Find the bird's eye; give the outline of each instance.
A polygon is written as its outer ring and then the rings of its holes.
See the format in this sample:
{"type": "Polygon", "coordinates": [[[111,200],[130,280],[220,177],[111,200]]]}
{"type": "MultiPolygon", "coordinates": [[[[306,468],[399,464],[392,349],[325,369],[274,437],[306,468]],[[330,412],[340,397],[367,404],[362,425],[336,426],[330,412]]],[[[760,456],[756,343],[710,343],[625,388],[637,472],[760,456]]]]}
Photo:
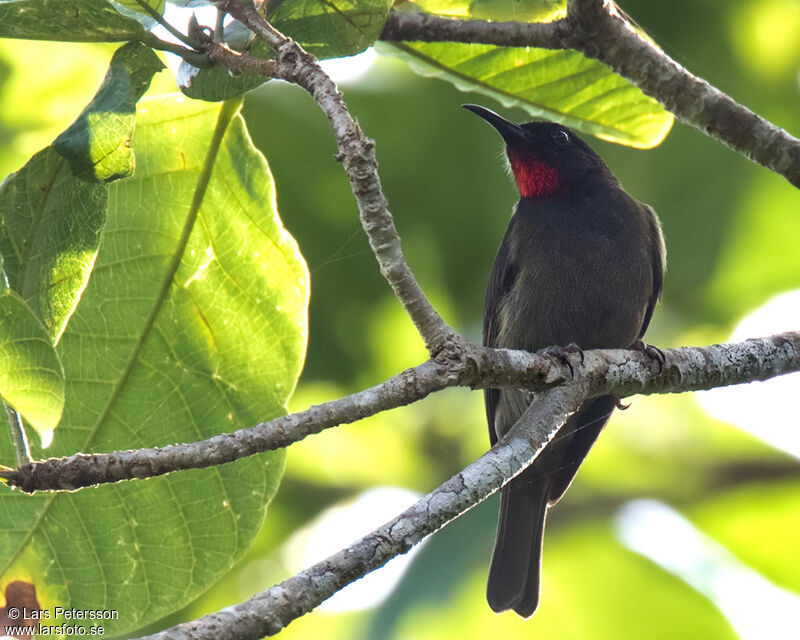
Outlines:
{"type": "Polygon", "coordinates": [[[560,129],[552,133],[552,139],[555,144],[559,146],[564,146],[568,144],[570,140],[569,134],[565,131],[560,129]]]}

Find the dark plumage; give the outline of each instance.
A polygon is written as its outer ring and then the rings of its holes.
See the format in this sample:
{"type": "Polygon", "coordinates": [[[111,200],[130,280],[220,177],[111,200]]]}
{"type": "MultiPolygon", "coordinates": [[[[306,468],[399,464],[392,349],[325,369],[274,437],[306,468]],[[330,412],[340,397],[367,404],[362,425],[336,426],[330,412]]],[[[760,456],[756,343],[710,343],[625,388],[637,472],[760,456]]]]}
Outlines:
{"type": "MultiPolygon", "coordinates": [[[[650,207],[630,197],[597,154],[567,127],[543,121],[514,125],[484,107],[463,105],[489,122],[501,134],[521,196],[492,268],[486,298],[484,322],[484,345],[536,351],[546,347],[575,344],[582,349],[640,346],[661,290],[665,251],[659,220],[650,207]]],[[[503,488],[497,538],[487,586],[487,600],[494,611],[512,609],[525,618],[532,615],[538,604],[541,547],[546,511],[561,498],[615,406],[615,398],[604,396],[587,402],[572,416],[531,466],[503,488]]],[[[515,424],[533,397],[526,390],[488,390],[484,396],[492,446],[515,424]]]]}

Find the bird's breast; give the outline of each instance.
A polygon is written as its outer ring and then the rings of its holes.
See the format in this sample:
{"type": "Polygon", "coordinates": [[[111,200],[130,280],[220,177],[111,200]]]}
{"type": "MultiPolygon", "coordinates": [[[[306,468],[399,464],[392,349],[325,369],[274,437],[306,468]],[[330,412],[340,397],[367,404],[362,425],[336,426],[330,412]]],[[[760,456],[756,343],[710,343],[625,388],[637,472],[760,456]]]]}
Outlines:
{"type": "Polygon", "coordinates": [[[552,345],[565,345],[573,342],[585,349],[598,348],[627,347],[638,338],[653,288],[651,250],[635,216],[626,216],[624,211],[578,210],[574,207],[552,206],[518,210],[514,223],[518,225],[510,239],[510,262],[515,272],[513,283],[498,306],[498,344],[507,347],[535,350],[552,345]]]}

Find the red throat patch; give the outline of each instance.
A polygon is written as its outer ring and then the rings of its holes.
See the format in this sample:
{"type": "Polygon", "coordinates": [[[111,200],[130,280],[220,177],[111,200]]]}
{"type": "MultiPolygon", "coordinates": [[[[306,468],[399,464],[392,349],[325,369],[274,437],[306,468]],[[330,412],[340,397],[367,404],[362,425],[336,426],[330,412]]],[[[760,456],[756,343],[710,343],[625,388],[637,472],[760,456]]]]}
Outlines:
{"type": "Polygon", "coordinates": [[[559,173],[553,166],[542,161],[530,154],[509,150],[508,155],[512,171],[517,183],[522,198],[531,198],[552,195],[558,192],[561,187],[559,173]]]}

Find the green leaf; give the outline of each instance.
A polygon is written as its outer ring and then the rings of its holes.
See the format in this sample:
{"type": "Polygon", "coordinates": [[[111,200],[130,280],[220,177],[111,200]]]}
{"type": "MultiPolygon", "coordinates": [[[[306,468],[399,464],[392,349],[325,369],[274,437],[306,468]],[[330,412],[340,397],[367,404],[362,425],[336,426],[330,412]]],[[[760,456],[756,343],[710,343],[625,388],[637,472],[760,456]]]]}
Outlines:
{"type": "MultiPolygon", "coordinates": [[[[264,159],[252,145],[242,120],[230,106],[191,101],[178,94],[139,102],[134,142],[137,150],[137,175],[109,185],[109,215],[93,276],[58,348],[67,377],[65,413],[49,454],[64,455],[77,451],[104,451],[190,441],[252,425],[284,413],[304,358],[307,325],[308,271],[296,245],[277,217],[273,180],[264,159]],[[190,205],[206,168],[212,171],[196,220],[189,217],[190,205]],[[221,141],[217,152],[206,158],[215,135],[221,141]]],[[[53,495],[22,496],[18,492],[0,491],[4,517],[0,537],[0,573],[5,581],[24,578],[36,586],[41,605],[118,610],[120,619],[104,621],[106,635],[118,635],[153,621],[189,603],[228,571],[251,543],[282,475],[284,453],[275,451],[219,467],[53,495]]]]}
{"type": "Polygon", "coordinates": [[[15,409],[40,433],[55,427],[61,418],[65,398],[63,369],[44,327],[21,298],[9,289],[0,294],[0,393],[5,401],[15,409]]]}
{"type": "Polygon", "coordinates": [[[277,29],[296,40],[306,49],[320,59],[348,56],[361,52],[374,43],[380,34],[392,3],[392,0],[279,0],[268,3],[267,17],[277,29]]]}
{"type": "MultiPolygon", "coordinates": [[[[408,61],[412,69],[423,75],[445,79],[464,91],[471,91],[490,96],[508,107],[520,107],[533,117],[551,120],[603,139],[639,148],[648,148],[658,145],[668,133],[674,120],[673,116],[631,83],[597,61],[588,59],[576,51],[497,47],[489,45],[450,43],[380,43],[380,50],[396,55],[408,61]]],[[[416,0],[409,4],[430,13],[468,19],[484,19],[497,21],[546,22],[565,16],[565,0],[416,0]]]]}
{"type": "Polygon", "coordinates": [[[0,154],[0,180],[26,164],[34,152],[51,145],[53,141],[88,103],[102,81],[108,69],[108,63],[114,48],[114,44],[78,43],[65,44],[61,42],[26,40],[0,39],[0,117],[3,141],[0,145],[3,150],[0,154]],[[46,73],[31,73],[32,69],[46,69],[46,73]]]}
{"type": "Polygon", "coordinates": [[[81,42],[112,42],[134,39],[145,31],[138,21],[121,15],[107,0],[14,0],[0,2],[0,37],[81,42]]]}
{"type": "Polygon", "coordinates": [[[52,343],[57,343],[85,288],[95,260],[106,215],[107,189],[104,185],[87,183],[74,177],[67,163],[51,146],[38,153],[18,172],[11,174],[0,189],[0,252],[4,259],[4,269],[11,289],[18,293],[42,322],[52,343]]]}
{"type": "Polygon", "coordinates": [[[497,21],[513,21],[530,22],[551,21],[566,14],[566,0],[411,0],[409,4],[419,8],[428,13],[457,18],[483,19],[497,21]]]}
{"type": "MultiPolygon", "coordinates": [[[[116,0],[117,3],[131,10],[142,13],[146,15],[150,15],[137,0],[116,0]]],[[[141,0],[147,5],[159,14],[163,14],[165,6],[165,0],[141,0]]]]}
{"type": "Polygon", "coordinates": [[[475,0],[469,4],[469,15],[475,19],[483,19],[497,21],[549,21],[566,14],[566,0],[475,0]]]}
{"type": "Polygon", "coordinates": [[[149,87],[154,74],[165,67],[153,50],[139,43],[132,42],[124,45],[117,50],[112,58],[108,72],[98,92],[73,124],[58,137],[54,144],[55,149],[68,160],[74,174],[78,177],[90,182],[109,182],[131,175],[135,167],[135,158],[131,143],[135,122],[136,104],[149,87]]]}
{"type": "Polygon", "coordinates": [[[506,106],[519,106],[533,117],[551,120],[603,139],[639,148],[648,148],[659,144],[671,128],[673,116],[635,86],[600,63],[571,50],[557,51],[529,48],[506,48],[487,45],[448,43],[381,43],[381,50],[396,54],[409,62],[412,69],[424,75],[439,77],[453,83],[461,90],[482,93],[498,100],[506,106]]]}

